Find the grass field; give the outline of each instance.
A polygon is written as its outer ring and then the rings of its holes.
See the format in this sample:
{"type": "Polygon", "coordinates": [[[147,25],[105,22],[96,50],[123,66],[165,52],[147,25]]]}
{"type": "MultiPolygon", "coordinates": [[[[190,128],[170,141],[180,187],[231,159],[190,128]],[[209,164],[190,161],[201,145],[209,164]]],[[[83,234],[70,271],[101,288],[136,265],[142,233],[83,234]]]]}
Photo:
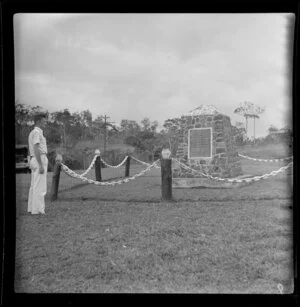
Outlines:
{"type": "MultiPolygon", "coordinates": [[[[46,205],[46,216],[32,216],[26,213],[27,197],[30,181],[30,174],[17,174],[17,226],[15,292],[96,293],[116,292],[171,293],[279,293],[278,284],[283,285],[283,293],[293,293],[292,188],[292,171],[236,189],[173,189],[174,202],[161,202],[160,170],[152,169],[151,173],[128,183],[112,187],[88,185],[78,185],[78,181],[61,173],[59,200],[51,203],[47,196],[46,205]]],[[[242,160],[244,174],[257,175],[267,173],[284,165],[284,163],[266,163],[242,160]]],[[[241,153],[264,158],[281,158],[290,154],[286,148],[278,146],[252,150],[244,148],[241,153]]],[[[103,180],[118,174],[112,169],[104,169],[102,173],[103,180]]],[[[131,174],[138,172],[144,166],[132,165],[131,174]]],[[[48,189],[50,193],[52,174],[48,173],[48,189]]]]}

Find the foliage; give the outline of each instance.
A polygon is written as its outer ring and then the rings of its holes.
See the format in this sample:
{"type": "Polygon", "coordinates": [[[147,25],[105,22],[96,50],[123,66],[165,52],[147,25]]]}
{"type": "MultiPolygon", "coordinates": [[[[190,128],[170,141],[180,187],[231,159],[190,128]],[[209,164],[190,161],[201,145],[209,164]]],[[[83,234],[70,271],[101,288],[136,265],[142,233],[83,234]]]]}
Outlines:
{"type": "MultiPolygon", "coordinates": [[[[234,110],[234,113],[238,114],[244,117],[245,117],[246,123],[246,134],[247,136],[248,128],[248,118],[253,118],[254,124],[255,124],[255,119],[260,117],[258,116],[263,113],[265,110],[266,109],[258,106],[257,106],[250,102],[245,101],[239,105],[239,107],[234,110]]],[[[254,133],[253,137],[255,140],[255,125],[254,127],[254,133]]]]}
{"type": "Polygon", "coordinates": [[[280,130],[278,128],[272,125],[271,125],[268,130],[269,135],[270,134],[278,132],[280,130]]]}
{"type": "MultiPolygon", "coordinates": [[[[66,148],[75,146],[78,141],[83,139],[88,140],[94,140],[95,136],[99,134],[99,130],[104,128],[100,126],[102,122],[100,115],[93,121],[91,112],[87,110],[71,113],[68,108],[63,110],[57,111],[50,113],[48,112],[49,117],[46,126],[43,130],[49,144],[56,145],[60,144],[66,148]]],[[[28,134],[29,134],[33,126],[33,116],[36,112],[45,111],[40,107],[35,105],[35,107],[16,102],[15,109],[16,137],[17,143],[27,143],[28,134]]]]}
{"type": "Polygon", "coordinates": [[[234,140],[236,146],[240,146],[245,144],[247,140],[246,131],[246,130],[243,123],[241,122],[236,122],[235,126],[232,126],[232,133],[234,140]]]}
{"type": "Polygon", "coordinates": [[[173,154],[175,154],[177,150],[179,142],[179,137],[182,132],[182,122],[181,118],[172,118],[174,119],[169,119],[165,120],[164,125],[163,123],[164,131],[161,133],[163,134],[165,139],[168,143],[170,149],[173,154]]]}
{"type": "Polygon", "coordinates": [[[128,137],[125,140],[125,144],[127,144],[135,147],[139,147],[139,139],[136,137],[132,135],[128,137]]]}
{"type": "Polygon", "coordinates": [[[265,110],[266,109],[258,106],[257,106],[250,102],[245,101],[239,105],[239,107],[234,110],[234,113],[238,114],[246,118],[248,117],[253,118],[259,118],[259,115],[263,113],[265,110]]]}
{"type": "Polygon", "coordinates": [[[75,170],[83,169],[83,164],[82,157],[77,155],[77,156],[72,154],[72,155],[67,154],[67,155],[64,156],[64,164],[70,168],[70,169],[75,170]]]}

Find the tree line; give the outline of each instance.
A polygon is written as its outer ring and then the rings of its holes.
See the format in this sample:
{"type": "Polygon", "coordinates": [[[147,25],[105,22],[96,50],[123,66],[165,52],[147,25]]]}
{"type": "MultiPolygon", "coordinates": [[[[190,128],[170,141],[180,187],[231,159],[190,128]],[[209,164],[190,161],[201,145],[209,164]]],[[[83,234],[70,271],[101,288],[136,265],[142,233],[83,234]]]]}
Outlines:
{"type": "Polygon", "coordinates": [[[105,135],[108,139],[121,140],[126,144],[133,146],[139,151],[146,151],[152,153],[159,148],[169,144],[168,139],[168,133],[164,130],[160,132],[157,131],[158,125],[158,121],[152,121],[147,117],[143,119],[138,123],[137,121],[125,119],[121,120],[120,125],[106,124],[103,116],[99,115],[94,119],[91,112],[87,110],[72,113],[67,109],[53,112],[49,112],[38,106],[32,106],[16,102],[15,111],[16,144],[27,144],[28,140],[28,136],[33,126],[33,115],[39,112],[47,112],[48,118],[44,132],[48,145],[67,148],[74,148],[79,141],[89,141],[102,140],[105,135]]]}
{"type": "MultiPolygon", "coordinates": [[[[52,112],[45,111],[39,106],[31,106],[16,102],[15,108],[16,144],[27,144],[28,140],[28,136],[32,128],[34,114],[42,111],[48,113],[48,120],[44,132],[49,145],[55,147],[74,148],[79,141],[90,141],[101,140],[105,136],[111,140],[117,140],[133,147],[139,152],[148,152],[153,155],[164,147],[169,147],[174,154],[177,149],[179,136],[182,132],[181,118],[175,118],[164,120],[163,129],[158,132],[158,121],[152,121],[147,117],[138,122],[134,120],[122,119],[119,126],[111,124],[105,125],[104,116],[98,115],[93,119],[92,113],[88,110],[84,110],[80,112],[75,112],[71,113],[68,109],[52,112]]],[[[232,132],[236,145],[243,145],[251,141],[247,136],[247,122],[248,118],[259,118],[258,114],[262,114],[265,109],[256,107],[252,103],[246,102],[233,111],[246,118],[246,125],[242,122],[237,122],[232,127],[232,132]]],[[[287,128],[279,129],[271,125],[268,131],[268,142],[277,138],[279,134],[282,138],[286,134],[291,136],[291,130],[287,128]]]]}

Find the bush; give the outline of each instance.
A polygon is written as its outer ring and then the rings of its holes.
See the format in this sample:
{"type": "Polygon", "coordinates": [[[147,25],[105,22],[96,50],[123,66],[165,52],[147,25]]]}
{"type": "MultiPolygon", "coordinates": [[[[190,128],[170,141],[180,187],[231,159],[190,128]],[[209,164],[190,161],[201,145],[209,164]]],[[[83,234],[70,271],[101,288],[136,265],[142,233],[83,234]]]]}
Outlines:
{"type": "Polygon", "coordinates": [[[138,138],[134,136],[128,136],[125,140],[125,144],[130,145],[134,147],[139,146],[139,142],[140,143],[138,138]]]}
{"type": "Polygon", "coordinates": [[[72,170],[76,170],[83,169],[83,164],[81,160],[83,159],[78,160],[78,157],[76,160],[76,157],[68,155],[67,154],[64,158],[64,164],[70,168],[72,170]]]}

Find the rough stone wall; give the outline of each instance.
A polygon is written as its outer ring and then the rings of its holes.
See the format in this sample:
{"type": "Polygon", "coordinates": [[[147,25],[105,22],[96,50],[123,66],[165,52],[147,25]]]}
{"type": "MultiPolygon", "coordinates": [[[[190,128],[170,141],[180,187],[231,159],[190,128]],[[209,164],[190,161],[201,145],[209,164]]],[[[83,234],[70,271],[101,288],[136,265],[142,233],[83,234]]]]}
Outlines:
{"type": "MultiPolygon", "coordinates": [[[[180,142],[176,154],[176,158],[195,169],[207,174],[218,177],[226,178],[240,176],[242,172],[239,155],[235,150],[231,130],[231,125],[230,118],[227,116],[219,113],[215,115],[194,115],[182,116],[181,120],[182,122],[182,127],[180,137],[180,142]],[[194,128],[208,128],[212,128],[213,139],[212,158],[198,159],[188,159],[188,130],[194,128]]],[[[181,168],[175,169],[173,171],[174,177],[199,177],[181,168]]]]}

